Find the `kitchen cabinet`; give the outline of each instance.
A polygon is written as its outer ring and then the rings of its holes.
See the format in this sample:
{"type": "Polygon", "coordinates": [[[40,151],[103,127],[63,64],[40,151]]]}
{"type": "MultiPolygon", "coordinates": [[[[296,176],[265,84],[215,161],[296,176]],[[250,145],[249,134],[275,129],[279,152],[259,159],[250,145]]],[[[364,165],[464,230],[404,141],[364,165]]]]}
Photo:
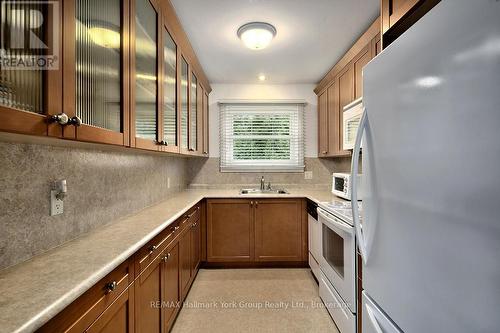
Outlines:
{"type": "MultiPolygon", "coordinates": [[[[101,320],[101,322],[110,322],[118,327],[123,327],[130,328],[128,322],[121,320],[123,314],[125,313],[132,317],[130,309],[133,304],[133,294],[134,266],[132,260],[127,260],[101,280],[50,321],[40,328],[37,332],[47,333],[58,332],[79,333],[84,331],[106,311],[109,307],[113,307],[101,320]]],[[[95,326],[94,331],[101,326],[95,326]]],[[[119,332],[128,332],[126,331],[116,331],[119,332]]],[[[98,333],[103,330],[97,330],[98,333]]]]}
{"type": "Polygon", "coordinates": [[[354,69],[354,65],[351,61],[341,72],[338,79],[339,91],[339,147],[343,147],[343,108],[354,100],[355,96],[355,86],[354,69]]]}
{"type": "Polygon", "coordinates": [[[211,199],[207,201],[207,262],[249,262],[254,260],[254,240],[253,207],[253,201],[245,199],[211,199]]]}
{"type": "Polygon", "coordinates": [[[178,65],[178,49],[177,44],[174,38],[170,33],[167,27],[164,24],[162,28],[163,50],[163,83],[162,90],[163,94],[162,115],[162,125],[163,129],[162,134],[162,139],[160,143],[162,146],[162,151],[174,153],[179,153],[179,118],[178,91],[177,87],[178,83],[178,73],[177,69],[178,65]]]}
{"type": "Polygon", "coordinates": [[[304,204],[302,199],[209,199],[207,203],[207,262],[215,263],[220,262],[244,263],[273,262],[300,262],[306,260],[307,250],[307,229],[304,204]]]}
{"type": "Polygon", "coordinates": [[[328,127],[329,129],[328,120],[328,94],[326,90],[318,96],[318,130],[319,142],[318,146],[320,151],[318,152],[319,156],[327,156],[329,147],[328,127]]]}
{"type": "Polygon", "coordinates": [[[197,204],[185,215],[163,230],[128,259],[36,332],[63,332],[78,333],[86,331],[91,332],[131,332],[162,333],[170,330],[181,307],[181,302],[186,296],[199,268],[201,259],[201,232],[200,223],[201,213],[200,204],[197,204]]]}
{"type": "Polygon", "coordinates": [[[164,264],[163,263],[162,286],[162,299],[164,303],[162,307],[163,315],[163,322],[164,328],[161,332],[168,332],[173,325],[176,315],[180,309],[179,274],[179,243],[176,242],[166,250],[163,258],[164,264]]]}
{"type": "MultiPolygon", "coordinates": [[[[205,147],[204,133],[208,133],[208,121],[203,120],[204,98],[208,104],[208,98],[211,88],[170,2],[155,0],[113,0],[102,2],[83,0],[56,1],[60,6],[54,6],[58,12],[48,10],[44,22],[49,23],[41,35],[44,42],[54,47],[54,55],[62,61],[57,62],[58,68],[49,70],[10,70],[4,67],[0,68],[0,85],[2,93],[0,100],[0,131],[11,132],[125,146],[156,151],[192,155],[208,156],[208,139],[205,147]],[[60,28],[53,34],[51,22],[56,22],[60,28]]],[[[46,10],[38,7],[44,5],[27,3],[22,9],[46,10]]],[[[28,20],[14,24],[27,25],[34,23],[28,20]]]]}
{"type": "Polygon", "coordinates": [[[134,333],[134,320],[137,318],[134,314],[134,302],[133,285],[131,285],[111,304],[85,332],[92,333],[134,333]]]}
{"type": "Polygon", "coordinates": [[[163,59],[159,39],[161,33],[160,24],[161,17],[158,3],[154,0],[132,0],[131,5],[131,15],[134,19],[131,22],[131,99],[132,106],[131,119],[131,146],[138,148],[159,151],[161,146],[157,143],[161,140],[162,129],[159,122],[161,111],[159,100],[160,90],[159,79],[161,75],[162,62],[158,59],[163,59]]]}
{"type": "Polygon", "coordinates": [[[209,96],[206,90],[204,90],[202,104],[202,110],[203,108],[202,117],[202,133],[203,137],[202,146],[202,154],[207,157],[209,156],[209,96]]]}
{"type": "MultiPolygon", "coordinates": [[[[61,63],[59,60],[57,69],[45,70],[28,70],[10,69],[3,66],[0,67],[0,131],[5,131],[25,134],[45,136],[49,135],[59,137],[63,136],[62,127],[56,123],[48,123],[47,118],[62,113],[62,72],[61,63]]],[[[44,6],[41,4],[13,2],[9,3],[2,3],[2,15],[8,15],[12,13],[10,22],[14,26],[29,32],[29,27],[34,23],[29,20],[20,20],[13,14],[15,10],[44,10],[36,6],[44,6]]],[[[59,10],[46,18],[47,25],[42,26],[43,31],[38,37],[46,44],[54,46],[53,54],[60,55],[62,51],[62,33],[52,37],[46,30],[46,26],[52,26],[53,22],[61,22],[62,16],[62,6],[59,6],[59,10]],[[59,47],[53,45],[56,40],[59,47]]],[[[17,59],[25,54],[14,45],[10,45],[8,40],[2,41],[2,50],[6,57],[11,56],[17,59]]],[[[30,49],[28,56],[43,56],[47,50],[39,49],[30,49]]],[[[9,28],[7,23],[5,28],[9,28]]]]}
{"type": "Polygon", "coordinates": [[[255,261],[300,261],[305,259],[303,255],[304,246],[303,229],[302,231],[305,211],[302,200],[263,199],[255,201],[255,261]]]}
{"type": "Polygon", "coordinates": [[[381,0],[381,20],[383,40],[383,48],[387,47],[392,42],[436,5],[441,1],[439,0],[381,0]]]}
{"type": "Polygon", "coordinates": [[[163,270],[162,268],[163,264],[162,256],[158,255],[140,275],[136,280],[135,285],[136,318],[135,323],[136,333],[157,332],[161,332],[162,317],[161,315],[162,307],[158,306],[162,299],[161,283],[163,270]]]}
{"type": "Polygon", "coordinates": [[[363,96],[363,80],[362,71],[364,66],[373,58],[372,53],[372,44],[370,41],[365,48],[358,53],[353,61],[354,79],[354,100],[359,98],[363,96]]]}
{"type": "Polygon", "coordinates": [[[339,93],[339,83],[335,81],[328,87],[327,91],[328,99],[327,103],[328,111],[328,120],[326,123],[328,135],[328,156],[334,156],[338,155],[342,153],[340,143],[340,122],[339,93]]]}

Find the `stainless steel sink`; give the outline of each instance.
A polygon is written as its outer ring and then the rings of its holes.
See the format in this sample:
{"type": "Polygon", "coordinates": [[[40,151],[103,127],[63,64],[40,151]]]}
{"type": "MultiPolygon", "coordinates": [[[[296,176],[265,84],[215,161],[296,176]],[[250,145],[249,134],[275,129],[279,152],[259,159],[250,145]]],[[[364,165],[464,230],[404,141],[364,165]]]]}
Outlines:
{"type": "Polygon", "coordinates": [[[257,188],[248,188],[246,189],[242,189],[240,190],[240,194],[242,195],[249,194],[247,195],[262,194],[289,194],[289,192],[287,190],[283,189],[266,189],[262,190],[257,188]]]}

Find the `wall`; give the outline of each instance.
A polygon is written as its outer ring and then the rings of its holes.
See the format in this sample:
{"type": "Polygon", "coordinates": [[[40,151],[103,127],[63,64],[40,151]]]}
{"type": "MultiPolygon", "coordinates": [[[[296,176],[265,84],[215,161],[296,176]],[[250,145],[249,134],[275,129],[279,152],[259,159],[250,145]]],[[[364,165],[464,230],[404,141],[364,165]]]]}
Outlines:
{"type": "Polygon", "coordinates": [[[219,157],[219,107],[217,103],[221,100],[230,99],[250,99],[263,100],[270,99],[275,100],[279,99],[288,100],[298,99],[307,101],[305,109],[305,157],[318,157],[317,114],[317,97],[313,91],[315,84],[266,85],[268,84],[212,84],[212,92],[210,95],[210,113],[209,117],[210,135],[209,139],[210,157],[219,157]]]}
{"type": "Polygon", "coordinates": [[[218,187],[222,186],[233,187],[238,187],[258,184],[262,175],[274,184],[290,187],[299,186],[311,186],[316,188],[329,189],[331,185],[331,172],[342,172],[350,170],[350,159],[318,159],[317,108],[317,97],[313,91],[315,84],[270,85],[266,84],[212,84],[213,91],[210,95],[210,114],[209,118],[210,134],[210,158],[189,161],[189,178],[191,187],[218,187]],[[305,109],[305,171],[313,171],[313,178],[309,180],[304,179],[304,173],[220,173],[219,168],[219,110],[218,101],[228,99],[249,99],[264,100],[269,99],[276,100],[280,99],[289,100],[304,100],[308,103],[305,109]]]}
{"type": "Polygon", "coordinates": [[[182,158],[127,150],[111,151],[105,146],[94,146],[90,148],[64,147],[24,143],[0,142],[0,213],[0,269],[28,259],[35,255],[75,238],[82,234],[119,218],[136,212],[161,200],[186,187],[186,159],[182,158]],[[49,201],[51,184],[55,179],[67,179],[68,193],[64,201],[64,214],[57,216],[49,217],[50,205],[49,201]],[[170,177],[170,189],[166,186],[170,177]]]}

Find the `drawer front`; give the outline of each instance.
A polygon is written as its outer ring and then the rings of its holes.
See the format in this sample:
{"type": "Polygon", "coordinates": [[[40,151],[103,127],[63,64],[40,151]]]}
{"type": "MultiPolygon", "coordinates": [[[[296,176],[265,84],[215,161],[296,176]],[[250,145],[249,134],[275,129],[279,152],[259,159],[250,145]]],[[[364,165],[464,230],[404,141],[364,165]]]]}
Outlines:
{"type": "Polygon", "coordinates": [[[50,321],[37,331],[40,332],[82,332],[103,313],[105,309],[113,303],[117,298],[134,280],[133,261],[127,260],[86,292],[50,321]]]}
{"type": "Polygon", "coordinates": [[[181,225],[181,221],[178,220],[173,223],[164,230],[158,235],[149,242],[138,251],[135,256],[135,266],[137,274],[138,275],[146,269],[165,249],[174,239],[180,232],[182,227],[181,225]]]}

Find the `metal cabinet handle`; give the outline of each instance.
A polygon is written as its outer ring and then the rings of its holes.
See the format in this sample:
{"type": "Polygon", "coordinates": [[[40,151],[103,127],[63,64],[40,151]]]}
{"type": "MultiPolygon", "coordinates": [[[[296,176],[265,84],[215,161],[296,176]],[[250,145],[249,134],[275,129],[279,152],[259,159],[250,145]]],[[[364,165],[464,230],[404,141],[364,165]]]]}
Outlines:
{"type": "Polygon", "coordinates": [[[256,201],[255,204],[256,208],[258,208],[258,201],[256,201]]]}
{"type": "Polygon", "coordinates": [[[149,247],[149,252],[150,254],[154,252],[156,249],[157,251],[158,246],[154,245],[153,245],[149,247]]]}
{"type": "Polygon", "coordinates": [[[174,232],[176,232],[180,227],[179,226],[175,226],[174,228],[174,232]]]}
{"type": "Polygon", "coordinates": [[[253,208],[253,201],[250,202],[250,203],[253,208]]]}
{"type": "Polygon", "coordinates": [[[188,150],[192,152],[196,151],[195,150],[194,148],[189,148],[188,150]]]}
{"type": "Polygon", "coordinates": [[[106,293],[109,293],[114,291],[114,289],[115,291],[117,287],[117,283],[116,281],[112,281],[110,282],[109,282],[105,285],[106,293]]]}
{"type": "Polygon", "coordinates": [[[166,255],[161,259],[165,262],[167,262],[171,255],[170,253],[167,253],[167,255],[166,255]]]}
{"type": "Polygon", "coordinates": [[[327,151],[322,151],[322,154],[327,154],[327,151]]]}
{"type": "Polygon", "coordinates": [[[62,126],[71,125],[75,126],[76,127],[81,126],[82,122],[82,121],[78,116],[74,116],[70,118],[69,117],[68,115],[63,112],[62,113],[55,115],[50,116],[48,119],[49,123],[57,123],[62,126]]]}
{"type": "Polygon", "coordinates": [[[75,117],[70,118],[68,122],[68,125],[74,125],[72,126],[78,127],[82,125],[82,119],[77,116],[73,116],[75,117]]]}

